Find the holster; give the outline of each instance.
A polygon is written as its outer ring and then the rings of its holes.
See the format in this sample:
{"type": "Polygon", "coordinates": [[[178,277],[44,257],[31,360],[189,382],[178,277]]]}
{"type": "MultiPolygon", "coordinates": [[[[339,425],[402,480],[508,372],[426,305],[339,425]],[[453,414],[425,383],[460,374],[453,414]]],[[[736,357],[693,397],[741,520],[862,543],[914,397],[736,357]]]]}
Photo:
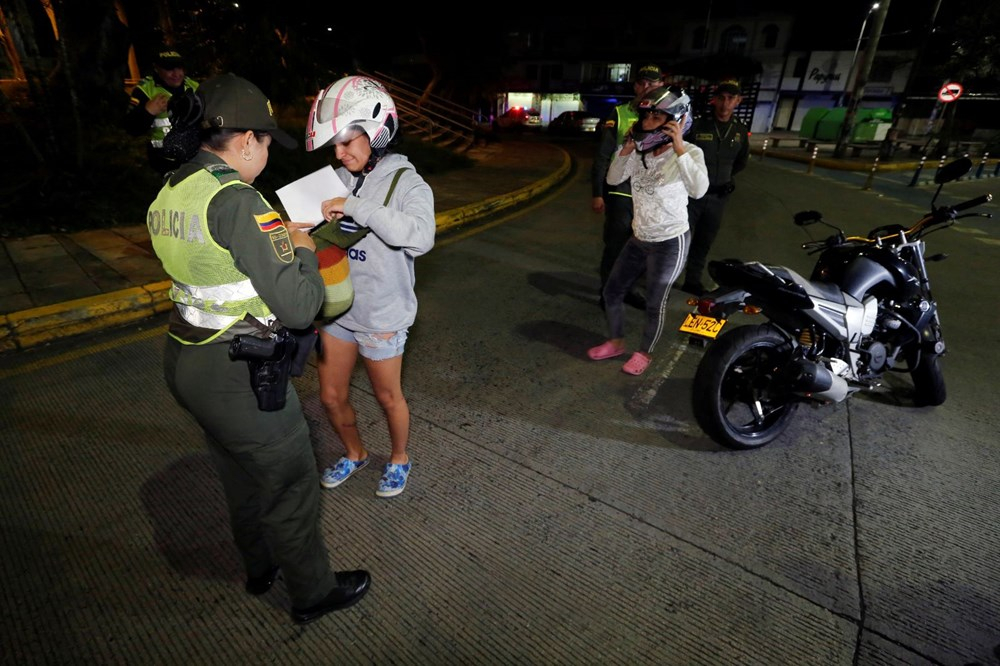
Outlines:
{"type": "Polygon", "coordinates": [[[319,334],[315,327],[299,330],[293,330],[282,327],[269,339],[250,335],[236,335],[230,344],[229,353],[231,360],[247,360],[251,387],[257,399],[258,407],[261,411],[279,411],[285,407],[289,377],[300,376],[304,371],[309,355],[319,344],[319,334]]]}
{"type": "Polygon", "coordinates": [[[248,360],[251,387],[257,399],[258,409],[262,411],[279,411],[285,407],[290,365],[286,356],[277,361],[264,361],[248,360]]]}

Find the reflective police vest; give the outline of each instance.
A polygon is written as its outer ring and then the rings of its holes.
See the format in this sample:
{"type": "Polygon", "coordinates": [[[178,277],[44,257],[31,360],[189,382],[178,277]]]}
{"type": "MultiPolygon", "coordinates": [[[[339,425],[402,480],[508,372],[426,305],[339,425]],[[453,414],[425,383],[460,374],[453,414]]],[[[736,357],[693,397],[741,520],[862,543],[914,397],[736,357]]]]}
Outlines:
{"type": "Polygon", "coordinates": [[[617,146],[624,143],[625,136],[638,119],[638,115],[637,111],[631,102],[627,103],[621,104],[615,107],[617,115],[616,124],[617,138],[616,136],[617,146]]]}
{"type": "MultiPolygon", "coordinates": [[[[628,102],[614,106],[616,114],[616,146],[621,146],[624,142],[625,137],[634,124],[638,119],[638,113],[632,102],[628,102]]],[[[631,190],[630,185],[628,181],[611,188],[606,194],[624,197],[631,198],[631,190]]]]}
{"type": "Polygon", "coordinates": [[[254,289],[248,276],[237,269],[230,253],[214,241],[209,230],[207,213],[210,202],[223,188],[242,183],[237,177],[222,183],[222,177],[235,173],[225,164],[199,170],[176,185],[165,184],[147,213],[147,225],[155,252],[172,281],[169,295],[183,319],[194,326],[217,330],[217,334],[198,344],[214,341],[229,328],[249,314],[266,326],[277,319],[254,289]]]}
{"type": "MultiPolygon", "coordinates": [[[[171,125],[168,112],[166,110],[154,118],[151,124],[152,131],[150,139],[152,146],[162,149],[164,136],[170,131],[171,125]]],[[[165,94],[172,97],[172,93],[160,85],[151,77],[145,77],[137,86],[151,101],[157,94],[165,94]]],[[[185,77],[183,87],[185,91],[197,89],[198,83],[191,78],[185,77]]]]}

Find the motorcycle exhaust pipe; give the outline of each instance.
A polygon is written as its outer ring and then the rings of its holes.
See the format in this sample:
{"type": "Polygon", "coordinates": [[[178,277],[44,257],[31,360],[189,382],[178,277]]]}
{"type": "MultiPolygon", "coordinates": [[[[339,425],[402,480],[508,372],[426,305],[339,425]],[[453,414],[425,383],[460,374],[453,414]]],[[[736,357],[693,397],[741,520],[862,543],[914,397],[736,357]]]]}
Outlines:
{"type": "Polygon", "coordinates": [[[794,393],[812,399],[839,402],[845,399],[848,394],[849,390],[847,381],[820,364],[804,360],[798,360],[792,368],[792,389],[794,393]]]}

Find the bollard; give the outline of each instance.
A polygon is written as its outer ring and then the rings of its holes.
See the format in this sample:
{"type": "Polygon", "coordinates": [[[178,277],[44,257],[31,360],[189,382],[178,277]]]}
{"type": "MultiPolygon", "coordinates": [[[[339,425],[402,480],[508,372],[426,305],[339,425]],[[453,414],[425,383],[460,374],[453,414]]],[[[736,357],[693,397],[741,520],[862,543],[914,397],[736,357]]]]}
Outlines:
{"type": "Polygon", "coordinates": [[[767,150],[768,144],[768,140],[766,137],[763,141],[761,153],[760,158],[762,161],[764,158],[767,150]]]}
{"type": "Polygon", "coordinates": [[[814,146],[810,161],[808,166],[807,173],[812,175],[814,168],[814,164],[818,154],[818,145],[814,146]]]}
{"type": "Polygon", "coordinates": [[[946,155],[941,155],[941,157],[938,164],[937,171],[939,172],[943,167],[945,163],[946,157],[946,155]]]}
{"type": "Polygon", "coordinates": [[[987,151],[983,155],[982,159],[977,170],[975,178],[978,179],[982,178],[985,167],[989,154],[987,151]]]}
{"type": "Polygon", "coordinates": [[[876,171],[877,171],[879,158],[876,156],[872,167],[869,175],[862,189],[867,190],[871,189],[876,171]]]}
{"type": "Polygon", "coordinates": [[[998,160],[994,171],[993,176],[996,177],[1000,176],[1000,160],[998,160]]]}
{"type": "Polygon", "coordinates": [[[919,176],[924,166],[926,159],[927,159],[925,154],[921,158],[917,168],[908,186],[911,187],[915,186],[917,184],[919,176]]]}

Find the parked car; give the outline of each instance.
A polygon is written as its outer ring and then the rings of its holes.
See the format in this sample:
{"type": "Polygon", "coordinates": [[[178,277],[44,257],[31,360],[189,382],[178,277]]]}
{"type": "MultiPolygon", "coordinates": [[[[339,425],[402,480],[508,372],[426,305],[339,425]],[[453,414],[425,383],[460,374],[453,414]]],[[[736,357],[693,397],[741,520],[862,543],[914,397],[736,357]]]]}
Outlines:
{"type": "Polygon", "coordinates": [[[600,119],[583,111],[564,111],[549,123],[548,130],[550,133],[563,135],[573,135],[596,132],[600,123],[600,119]]]}
{"type": "Polygon", "coordinates": [[[539,112],[533,109],[527,109],[519,106],[510,108],[510,109],[496,118],[494,122],[495,129],[504,130],[522,130],[526,128],[536,128],[541,126],[541,117],[539,112]]]}

